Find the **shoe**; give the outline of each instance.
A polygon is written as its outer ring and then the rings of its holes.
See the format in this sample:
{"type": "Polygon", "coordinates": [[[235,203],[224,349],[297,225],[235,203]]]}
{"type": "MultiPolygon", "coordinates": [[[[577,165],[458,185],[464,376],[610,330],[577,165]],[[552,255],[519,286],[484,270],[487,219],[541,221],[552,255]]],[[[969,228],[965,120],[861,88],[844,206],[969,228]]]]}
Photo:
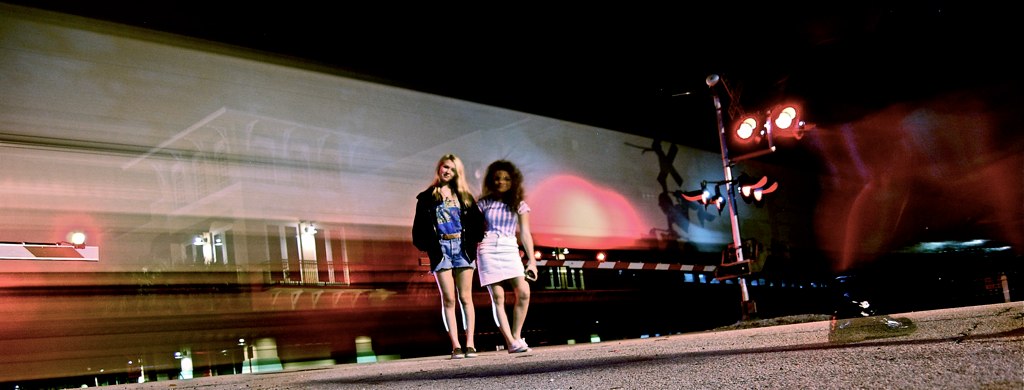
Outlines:
{"type": "Polygon", "coordinates": [[[477,350],[473,347],[467,347],[465,351],[465,355],[463,355],[467,358],[474,358],[478,356],[477,354],[477,350]]]}
{"type": "Polygon", "coordinates": [[[464,356],[463,352],[461,348],[454,348],[452,351],[451,359],[462,359],[464,356]]]}
{"type": "Polygon", "coordinates": [[[528,352],[531,350],[528,345],[525,341],[525,337],[517,340],[513,341],[509,348],[509,353],[521,353],[528,352]]]}

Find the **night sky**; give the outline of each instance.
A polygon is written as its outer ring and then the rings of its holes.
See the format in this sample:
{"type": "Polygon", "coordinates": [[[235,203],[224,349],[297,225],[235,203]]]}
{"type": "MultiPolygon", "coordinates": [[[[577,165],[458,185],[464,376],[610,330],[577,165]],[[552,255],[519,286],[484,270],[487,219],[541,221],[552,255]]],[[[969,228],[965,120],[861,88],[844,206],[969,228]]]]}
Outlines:
{"type": "Polygon", "coordinates": [[[572,9],[533,6],[464,8],[451,5],[331,5],[327,3],[241,4],[179,1],[133,2],[13,1],[24,4],[274,53],[353,76],[413,89],[718,151],[712,110],[704,80],[708,74],[721,74],[734,93],[728,104],[750,111],[779,99],[796,97],[806,102],[807,118],[817,123],[836,124],[851,121],[895,103],[926,98],[950,91],[987,86],[1013,85],[1018,96],[1020,79],[1012,59],[1019,40],[1013,38],[1014,14],[1007,6],[980,6],[973,2],[929,2],[901,5],[866,2],[812,7],[780,4],[738,7],[722,5],[678,6],[609,5],[572,9]]]}

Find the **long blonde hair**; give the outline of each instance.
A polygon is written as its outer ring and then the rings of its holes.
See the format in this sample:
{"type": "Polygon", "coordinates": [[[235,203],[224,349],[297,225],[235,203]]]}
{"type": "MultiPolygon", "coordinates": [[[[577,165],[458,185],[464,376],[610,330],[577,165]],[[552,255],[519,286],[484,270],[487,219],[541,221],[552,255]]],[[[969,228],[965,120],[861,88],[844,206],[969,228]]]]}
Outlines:
{"type": "Polygon", "coordinates": [[[453,193],[457,193],[463,206],[473,205],[475,201],[469,185],[464,176],[465,169],[462,160],[454,154],[445,154],[440,158],[435,166],[434,174],[435,176],[432,186],[434,188],[432,193],[436,201],[442,200],[441,187],[442,180],[438,173],[440,168],[445,161],[452,161],[455,166],[455,173],[453,178],[447,184],[453,193]]]}

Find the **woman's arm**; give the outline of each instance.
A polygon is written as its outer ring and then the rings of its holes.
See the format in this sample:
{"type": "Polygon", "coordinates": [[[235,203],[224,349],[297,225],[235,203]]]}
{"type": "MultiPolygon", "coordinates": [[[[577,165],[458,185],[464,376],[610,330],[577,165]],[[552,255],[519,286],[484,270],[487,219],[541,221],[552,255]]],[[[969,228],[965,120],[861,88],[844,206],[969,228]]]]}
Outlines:
{"type": "Polygon", "coordinates": [[[417,200],[412,231],[412,240],[414,245],[421,251],[430,252],[433,243],[436,243],[436,235],[433,217],[426,207],[428,207],[423,198],[418,198],[417,200]]]}
{"type": "Polygon", "coordinates": [[[519,220],[519,238],[525,250],[528,261],[526,265],[526,269],[527,279],[532,281],[537,279],[537,269],[536,260],[534,256],[534,244],[532,238],[532,234],[530,230],[529,213],[524,213],[519,215],[518,222],[519,220]]]}
{"type": "Polygon", "coordinates": [[[484,217],[480,208],[477,202],[473,201],[463,209],[463,218],[462,222],[463,230],[463,241],[473,246],[482,241],[484,234],[484,217]]]}

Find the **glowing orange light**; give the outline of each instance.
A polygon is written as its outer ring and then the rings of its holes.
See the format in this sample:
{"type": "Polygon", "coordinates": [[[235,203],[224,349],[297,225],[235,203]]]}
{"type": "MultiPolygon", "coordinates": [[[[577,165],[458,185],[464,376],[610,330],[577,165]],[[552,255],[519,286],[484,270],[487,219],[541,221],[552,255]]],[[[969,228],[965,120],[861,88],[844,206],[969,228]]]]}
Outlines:
{"type": "Polygon", "coordinates": [[[598,252],[596,255],[596,260],[601,261],[605,261],[606,257],[606,254],[603,252],[598,252]]]}
{"type": "Polygon", "coordinates": [[[736,130],[736,135],[742,140],[747,140],[751,138],[755,131],[757,127],[757,120],[752,117],[747,117],[740,123],[736,130]]]}
{"type": "Polygon", "coordinates": [[[775,116],[774,123],[777,129],[781,129],[782,130],[790,128],[797,119],[797,111],[795,107],[791,106],[786,106],[778,112],[779,113],[775,116]]]}
{"type": "Polygon", "coordinates": [[[83,245],[86,240],[86,235],[82,232],[76,231],[69,234],[69,242],[75,245],[83,245]]]}
{"type": "MultiPolygon", "coordinates": [[[[756,198],[760,199],[757,193],[761,188],[767,184],[768,180],[767,176],[763,176],[755,183],[741,183],[741,189],[742,196],[747,197],[751,196],[751,192],[754,192],[756,198]]],[[[777,188],[777,183],[774,183],[773,186],[777,188]]],[[[745,177],[740,179],[744,182],[745,177]]]]}

